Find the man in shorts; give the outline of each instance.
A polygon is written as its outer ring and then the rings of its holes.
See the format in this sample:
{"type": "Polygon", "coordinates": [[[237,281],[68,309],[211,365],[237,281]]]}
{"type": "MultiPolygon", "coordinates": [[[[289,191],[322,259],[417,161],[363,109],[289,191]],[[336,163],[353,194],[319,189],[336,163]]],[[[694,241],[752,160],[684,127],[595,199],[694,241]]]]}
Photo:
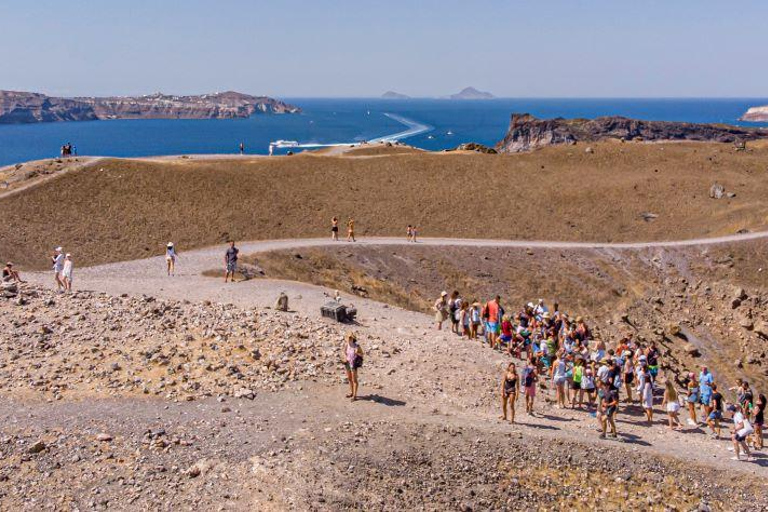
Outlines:
{"type": "Polygon", "coordinates": [[[225,263],[226,267],[225,284],[231,276],[231,282],[235,283],[234,282],[234,277],[237,267],[237,263],[239,251],[235,246],[235,242],[230,240],[230,245],[225,254],[225,263]]]}
{"type": "Polygon", "coordinates": [[[711,411],[707,417],[707,423],[712,431],[712,435],[715,439],[719,439],[721,430],[720,425],[720,421],[722,420],[723,406],[723,395],[717,390],[717,384],[712,383],[711,387],[712,391],[711,395],[710,408],[711,411]]]}
{"type": "Polygon", "coordinates": [[[500,296],[497,295],[494,300],[489,301],[486,303],[485,310],[486,332],[490,348],[495,349],[497,345],[497,340],[498,336],[500,319],[499,315],[500,311],[500,296]]]}

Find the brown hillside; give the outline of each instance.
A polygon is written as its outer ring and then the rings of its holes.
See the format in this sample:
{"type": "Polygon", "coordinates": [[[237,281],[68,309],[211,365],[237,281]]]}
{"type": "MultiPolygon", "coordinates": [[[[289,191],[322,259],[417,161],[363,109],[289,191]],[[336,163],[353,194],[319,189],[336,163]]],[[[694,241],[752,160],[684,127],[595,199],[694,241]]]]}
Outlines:
{"type": "Polygon", "coordinates": [[[137,258],[159,253],[169,239],[183,250],[218,243],[228,239],[262,239],[327,236],[332,215],[356,217],[359,235],[403,235],[406,223],[418,224],[422,236],[600,241],[632,241],[677,239],[733,233],[740,229],[764,228],[768,214],[768,147],[757,147],[746,152],[734,152],[730,145],[697,143],[675,144],[599,143],[591,154],[581,145],[548,148],[531,154],[511,155],[447,154],[409,154],[375,158],[336,157],[311,155],[220,161],[211,160],[154,162],[134,160],[111,160],[47,181],[18,194],[0,198],[0,256],[36,268],[47,267],[46,254],[59,243],[76,256],[79,265],[137,258]],[[717,181],[736,198],[709,199],[709,189],[717,181]]]}

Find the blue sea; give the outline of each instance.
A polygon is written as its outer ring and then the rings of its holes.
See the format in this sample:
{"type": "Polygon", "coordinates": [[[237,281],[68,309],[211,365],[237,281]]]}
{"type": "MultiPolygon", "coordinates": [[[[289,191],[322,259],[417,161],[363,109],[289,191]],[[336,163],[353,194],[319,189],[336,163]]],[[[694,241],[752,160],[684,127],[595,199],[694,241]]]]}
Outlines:
{"type": "MultiPolygon", "coordinates": [[[[247,119],[225,120],[124,120],[48,123],[21,125],[0,125],[0,165],[58,156],[60,145],[70,142],[76,147],[78,154],[127,157],[178,154],[213,154],[236,153],[240,142],[245,143],[245,153],[266,155],[270,142],[281,140],[295,141],[302,146],[344,144],[368,140],[393,138],[429,150],[452,148],[463,142],[477,142],[492,146],[504,137],[512,112],[527,112],[539,117],[580,117],[591,118],[606,115],[620,115],[638,119],[737,124],[749,126],[768,126],[768,123],[741,123],[736,120],[751,106],[768,104],[768,98],[708,99],[501,99],[482,101],[455,101],[435,99],[392,100],[374,99],[331,99],[287,98],[287,102],[300,106],[304,111],[297,115],[257,115],[247,119]]],[[[289,150],[283,147],[278,153],[289,150]]]]}

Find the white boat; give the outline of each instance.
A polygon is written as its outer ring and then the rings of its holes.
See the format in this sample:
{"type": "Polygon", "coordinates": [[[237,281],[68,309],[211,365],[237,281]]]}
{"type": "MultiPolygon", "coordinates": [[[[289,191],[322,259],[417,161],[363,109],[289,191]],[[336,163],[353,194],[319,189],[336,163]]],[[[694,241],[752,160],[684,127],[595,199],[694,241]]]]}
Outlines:
{"type": "Polygon", "coordinates": [[[286,140],[279,140],[274,142],[270,143],[271,146],[282,148],[287,147],[298,147],[299,145],[298,141],[286,140]]]}

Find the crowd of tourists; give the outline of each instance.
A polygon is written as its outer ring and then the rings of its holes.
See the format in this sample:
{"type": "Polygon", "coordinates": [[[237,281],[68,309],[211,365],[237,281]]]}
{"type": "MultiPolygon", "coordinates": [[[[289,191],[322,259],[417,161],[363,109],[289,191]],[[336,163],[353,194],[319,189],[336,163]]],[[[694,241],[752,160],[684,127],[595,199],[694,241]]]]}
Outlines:
{"type": "Polygon", "coordinates": [[[572,316],[562,311],[556,302],[550,308],[543,299],[525,304],[521,308],[506,310],[499,296],[484,303],[463,298],[457,290],[450,294],[444,291],[434,304],[436,329],[440,329],[449,321],[452,333],[493,349],[505,352],[522,363],[509,362],[501,380],[500,390],[502,414],[500,418],[514,423],[517,398],[522,394],[527,415],[535,415],[537,393],[545,392],[554,408],[583,410],[597,421],[601,438],[618,438],[616,418],[622,408],[641,408],[646,425],[654,425],[654,407],[660,394],[668,428],[676,431],[706,429],[716,440],[722,436],[722,426],[727,413],[733,423],[731,435],[735,460],[751,460],[751,450],[763,449],[763,431],[766,396],[755,394],[746,381],[739,380],[730,388],[718,382],[707,366],[678,377],[679,389],[670,371],[660,374],[662,354],[654,342],[642,343],[629,334],[610,346],[595,336],[582,316],[572,316]],[[685,406],[689,429],[684,429],[679,416],[685,406]]]}

